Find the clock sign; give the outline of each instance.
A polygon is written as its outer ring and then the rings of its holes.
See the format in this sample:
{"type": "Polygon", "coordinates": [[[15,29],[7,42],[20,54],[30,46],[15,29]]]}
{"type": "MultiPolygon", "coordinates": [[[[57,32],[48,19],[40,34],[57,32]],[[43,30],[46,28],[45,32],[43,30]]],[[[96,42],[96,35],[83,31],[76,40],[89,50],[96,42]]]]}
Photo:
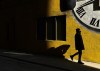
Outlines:
{"type": "Polygon", "coordinates": [[[84,26],[91,30],[98,32],[100,32],[100,0],[78,0],[76,3],[76,5],[72,12],[73,12],[74,15],[77,21],[84,26]]]}

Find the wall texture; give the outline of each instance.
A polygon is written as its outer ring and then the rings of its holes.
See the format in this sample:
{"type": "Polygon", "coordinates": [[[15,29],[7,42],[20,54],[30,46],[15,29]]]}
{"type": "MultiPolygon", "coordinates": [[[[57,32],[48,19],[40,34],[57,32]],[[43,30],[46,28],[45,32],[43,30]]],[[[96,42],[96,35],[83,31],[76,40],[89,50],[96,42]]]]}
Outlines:
{"type": "MultiPolygon", "coordinates": [[[[66,14],[67,15],[66,22],[66,41],[52,41],[48,42],[48,44],[51,48],[53,46],[58,47],[60,45],[67,44],[71,45],[69,49],[66,53],[66,54],[63,55],[67,58],[69,58],[70,55],[76,52],[75,47],[75,41],[74,37],[76,32],[76,28],[80,28],[82,32],[83,42],[84,42],[85,50],[83,51],[83,55],[82,59],[86,61],[90,61],[100,63],[100,44],[99,46],[100,42],[100,33],[95,32],[88,29],[79,23],[74,16],[72,12],[73,11],[68,10],[70,11],[65,12],[61,12],[59,8],[59,1],[53,0],[54,1],[50,0],[52,1],[49,3],[53,4],[55,4],[51,6],[49,10],[49,15],[59,15],[61,13],[62,14],[66,14]]],[[[76,58],[77,60],[77,55],[76,58]]]]}
{"type": "MultiPolygon", "coordinates": [[[[75,52],[76,52],[75,47],[75,42],[74,37],[76,28],[80,28],[82,32],[83,41],[84,41],[85,50],[83,51],[83,55],[82,59],[88,61],[90,61],[100,63],[100,34],[95,32],[91,31],[80,24],[78,23],[70,10],[69,11],[61,12],[60,7],[60,0],[31,0],[27,2],[28,1],[15,0],[15,2],[10,0],[8,3],[6,0],[3,2],[1,2],[0,19],[0,44],[1,42],[0,47],[2,49],[7,49],[11,50],[24,51],[28,52],[37,53],[42,52],[49,48],[54,47],[56,48],[61,45],[69,44],[70,46],[69,50],[64,54],[65,58],[69,58],[69,56],[75,52]],[[46,17],[53,16],[58,16],[60,15],[66,15],[66,41],[51,40],[51,41],[46,40],[44,41],[40,41],[36,39],[36,29],[37,19],[42,16],[48,16],[46,17]]],[[[77,57],[76,58],[77,60],[77,57]]]]}

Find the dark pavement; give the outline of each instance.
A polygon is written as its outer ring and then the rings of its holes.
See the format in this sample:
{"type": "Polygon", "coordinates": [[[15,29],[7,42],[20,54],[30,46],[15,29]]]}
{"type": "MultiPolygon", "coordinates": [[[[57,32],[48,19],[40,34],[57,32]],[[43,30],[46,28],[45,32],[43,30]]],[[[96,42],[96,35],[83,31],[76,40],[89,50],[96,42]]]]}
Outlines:
{"type": "Polygon", "coordinates": [[[9,52],[5,51],[1,51],[0,54],[0,71],[100,71],[99,69],[94,68],[83,65],[73,62],[72,62],[68,60],[63,58],[53,57],[49,56],[37,55],[22,53],[9,52]]]}
{"type": "MultiPolygon", "coordinates": [[[[21,61],[19,60],[13,59],[2,57],[0,55],[0,71],[65,71],[63,69],[55,68],[57,67],[53,67],[49,66],[51,67],[43,65],[36,63],[35,63],[31,62],[33,63],[21,61]]],[[[66,69],[66,71],[67,71],[67,70],[66,69]]]]}

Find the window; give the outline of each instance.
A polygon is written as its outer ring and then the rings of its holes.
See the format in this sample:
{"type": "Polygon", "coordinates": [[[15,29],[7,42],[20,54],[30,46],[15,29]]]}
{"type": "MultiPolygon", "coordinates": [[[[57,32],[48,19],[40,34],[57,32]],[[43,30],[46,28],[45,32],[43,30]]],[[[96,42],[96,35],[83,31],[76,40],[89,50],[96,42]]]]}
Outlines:
{"type": "Polygon", "coordinates": [[[46,19],[47,23],[46,22],[47,29],[47,33],[46,31],[47,35],[47,38],[45,39],[50,40],[56,40],[56,24],[55,17],[50,17],[46,19]]]}
{"type": "Polygon", "coordinates": [[[61,40],[65,41],[66,39],[66,15],[61,15],[63,16],[57,16],[47,17],[43,17],[38,19],[37,28],[37,39],[40,40],[61,40]]]}

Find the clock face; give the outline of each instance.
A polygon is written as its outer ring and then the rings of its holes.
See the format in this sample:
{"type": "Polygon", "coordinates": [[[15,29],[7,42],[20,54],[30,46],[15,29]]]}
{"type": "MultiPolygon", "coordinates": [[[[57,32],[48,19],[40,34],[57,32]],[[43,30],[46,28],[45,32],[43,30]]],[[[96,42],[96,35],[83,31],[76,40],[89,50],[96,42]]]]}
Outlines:
{"type": "Polygon", "coordinates": [[[75,17],[79,23],[91,30],[98,32],[100,32],[100,0],[78,0],[76,4],[76,6],[73,11],[72,11],[75,17]]]}

